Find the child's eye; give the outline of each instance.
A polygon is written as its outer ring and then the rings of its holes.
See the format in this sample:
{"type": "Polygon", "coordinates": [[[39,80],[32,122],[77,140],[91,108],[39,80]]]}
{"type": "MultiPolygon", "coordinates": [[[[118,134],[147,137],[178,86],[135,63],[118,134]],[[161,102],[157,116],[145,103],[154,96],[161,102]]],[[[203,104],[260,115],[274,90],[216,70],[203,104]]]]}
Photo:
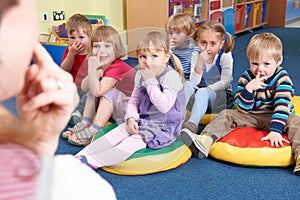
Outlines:
{"type": "Polygon", "coordinates": [[[204,41],[200,41],[200,45],[202,46],[206,46],[208,44],[204,41]]]}
{"type": "Polygon", "coordinates": [[[252,62],[251,65],[254,66],[258,66],[259,64],[255,62],[252,62]]]}
{"type": "Polygon", "coordinates": [[[212,47],[216,46],[216,44],[217,43],[213,42],[211,44],[212,47]]]}
{"type": "Polygon", "coordinates": [[[268,67],[272,64],[269,63],[264,63],[264,66],[268,67]]]}
{"type": "Polygon", "coordinates": [[[71,40],[75,40],[75,38],[76,37],[72,36],[68,38],[71,40]]]}
{"type": "Polygon", "coordinates": [[[159,55],[154,55],[156,54],[152,55],[152,58],[157,58],[158,56],[159,55]]]}
{"type": "Polygon", "coordinates": [[[139,58],[142,59],[146,59],[146,56],[144,55],[140,55],[139,58]]]}
{"type": "Polygon", "coordinates": [[[100,48],[100,45],[93,45],[93,48],[100,48]]]}
{"type": "Polygon", "coordinates": [[[80,36],[80,39],[84,39],[86,37],[84,36],[80,36]]]}

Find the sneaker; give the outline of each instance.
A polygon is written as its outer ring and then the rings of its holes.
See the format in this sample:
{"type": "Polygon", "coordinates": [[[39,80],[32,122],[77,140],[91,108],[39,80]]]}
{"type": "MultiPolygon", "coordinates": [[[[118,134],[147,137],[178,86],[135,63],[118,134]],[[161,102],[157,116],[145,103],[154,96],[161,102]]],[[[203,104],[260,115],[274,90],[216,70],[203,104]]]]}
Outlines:
{"type": "Polygon", "coordinates": [[[181,130],[180,134],[183,141],[196,156],[200,159],[205,158],[207,157],[209,152],[205,146],[204,145],[203,138],[207,136],[200,136],[195,134],[188,129],[186,128],[185,128],[181,130]]]}
{"type": "Polygon", "coordinates": [[[182,125],[182,128],[180,129],[187,129],[191,132],[196,134],[198,130],[198,127],[193,123],[189,121],[184,121],[182,125]]]}
{"type": "Polygon", "coordinates": [[[294,172],[295,175],[300,176],[300,156],[297,157],[296,165],[293,172],[294,172]]]}

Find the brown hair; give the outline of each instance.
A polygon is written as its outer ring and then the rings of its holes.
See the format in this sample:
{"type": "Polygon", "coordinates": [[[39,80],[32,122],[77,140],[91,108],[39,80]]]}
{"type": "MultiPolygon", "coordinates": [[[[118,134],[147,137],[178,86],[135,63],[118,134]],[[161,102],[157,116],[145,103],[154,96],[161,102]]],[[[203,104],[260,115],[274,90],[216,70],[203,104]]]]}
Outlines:
{"type": "Polygon", "coordinates": [[[77,30],[82,29],[84,33],[88,35],[90,38],[92,31],[92,27],[90,22],[84,15],[78,14],[73,14],[68,20],[66,24],[66,30],[68,35],[72,34],[75,31],[79,31],[77,30]]]}
{"type": "Polygon", "coordinates": [[[215,20],[210,20],[212,21],[208,21],[203,24],[200,25],[200,26],[195,32],[193,36],[193,38],[197,43],[201,33],[208,30],[212,30],[213,32],[217,32],[219,36],[218,38],[221,40],[224,40],[224,44],[223,48],[225,53],[227,53],[231,51],[233,49],[234,45],[235,42],[233,37],[227,32],[226,31],[223,25],[219,21],[215,20]]]}
{"type": "Polygon", "coordinates": [[[1,20],[6,13],[11,7],[15,6],[20,2],[17,0],[1,0],[0,3],[0,22],[1,24],[1,20]]]}
{"type": "Polygon", "coordinates": [[[187,35],[187,36],[191,36],[194,33],[195,29],[195,24],[191,16],[187,14],[182,13],[178,13],[173,15],[171,15],[166,24],[166,29],[167,33],[171,31],[181,32],[187,35]]]}
{"type": "Polygon", "coordinates": [[[145,37],[138,43],[136,52],[137,54],[138,55],[145,51],[149,50],[150,49],[150,45],[152,45],[159,51],[163,51],[166,53],[170,53],[174,60],[175,69],[179,74],[182,78],[182,80],[184,80],[183,75],[183,69],[180,61],[178,57],[171,52],[169,52],[169,42],[165,34],[162,33],[158,31],[152,31],[148,33],[147,33],[145,37]]]}
{"type": "Polygon", "coordinates": [[[283,49],[281,40],[276,36],[271,33],[267,32],[265,33],[257,34],[252,37],[247,47],[246,53],[248,58],[248,59],[253,58],[253,59],[257,59],[264,54],[273,57],[276,62],[280,61],[282,58],[282,53],[283,49]]]}
{"type": "Polygon", "coordinates": [[[120,36],[118,32],[113,28],[114,27],[101,25],[102,26],[98,26],[92,33],[90,40],[88,53],[90,54],[88,55],[92,55],[93,43],[96,42],[104,41],[112,44],[113,46],[114,52],[117,58],[121,58],[121,57],[125,56],[126,52],[120,36]]]}

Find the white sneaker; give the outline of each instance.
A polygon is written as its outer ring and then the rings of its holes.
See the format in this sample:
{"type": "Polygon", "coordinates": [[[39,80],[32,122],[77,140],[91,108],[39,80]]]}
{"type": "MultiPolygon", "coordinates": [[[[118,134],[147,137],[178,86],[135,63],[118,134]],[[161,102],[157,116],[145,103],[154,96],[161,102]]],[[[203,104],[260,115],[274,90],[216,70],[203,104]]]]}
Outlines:
{"type": "Polygon", "coordinates": [[[181,130],[180,134],[183,141],[190,149],[199,159],[205,158],[207,157],[209,152],[205,146],[204,147],[203,137],[195,134],[190,131],[189,129],[185,128],[181,130]]]}

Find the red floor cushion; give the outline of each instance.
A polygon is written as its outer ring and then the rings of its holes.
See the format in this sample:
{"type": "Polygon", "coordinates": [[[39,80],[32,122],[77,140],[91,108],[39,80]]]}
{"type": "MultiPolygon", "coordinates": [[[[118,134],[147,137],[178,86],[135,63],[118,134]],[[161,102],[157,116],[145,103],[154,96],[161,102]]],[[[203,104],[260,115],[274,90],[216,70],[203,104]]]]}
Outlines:
{"type": "MultiPolygon", "coordinates": [[[[245,128],[234,128],[231,132],[216,143],[212,147],[210,151],[210,156],[217,159],[237,164],[253,166],[288,166],[293,164],[292,152],[290,144],[285,142],[283,147],[272,147],[269,141],[261,141],[260,139],[269,133],[266,131],[261,131],[251,127],[245,128]]],[[[284,139],[288,139],[286,134],[283,134],[284,139]]]]}

